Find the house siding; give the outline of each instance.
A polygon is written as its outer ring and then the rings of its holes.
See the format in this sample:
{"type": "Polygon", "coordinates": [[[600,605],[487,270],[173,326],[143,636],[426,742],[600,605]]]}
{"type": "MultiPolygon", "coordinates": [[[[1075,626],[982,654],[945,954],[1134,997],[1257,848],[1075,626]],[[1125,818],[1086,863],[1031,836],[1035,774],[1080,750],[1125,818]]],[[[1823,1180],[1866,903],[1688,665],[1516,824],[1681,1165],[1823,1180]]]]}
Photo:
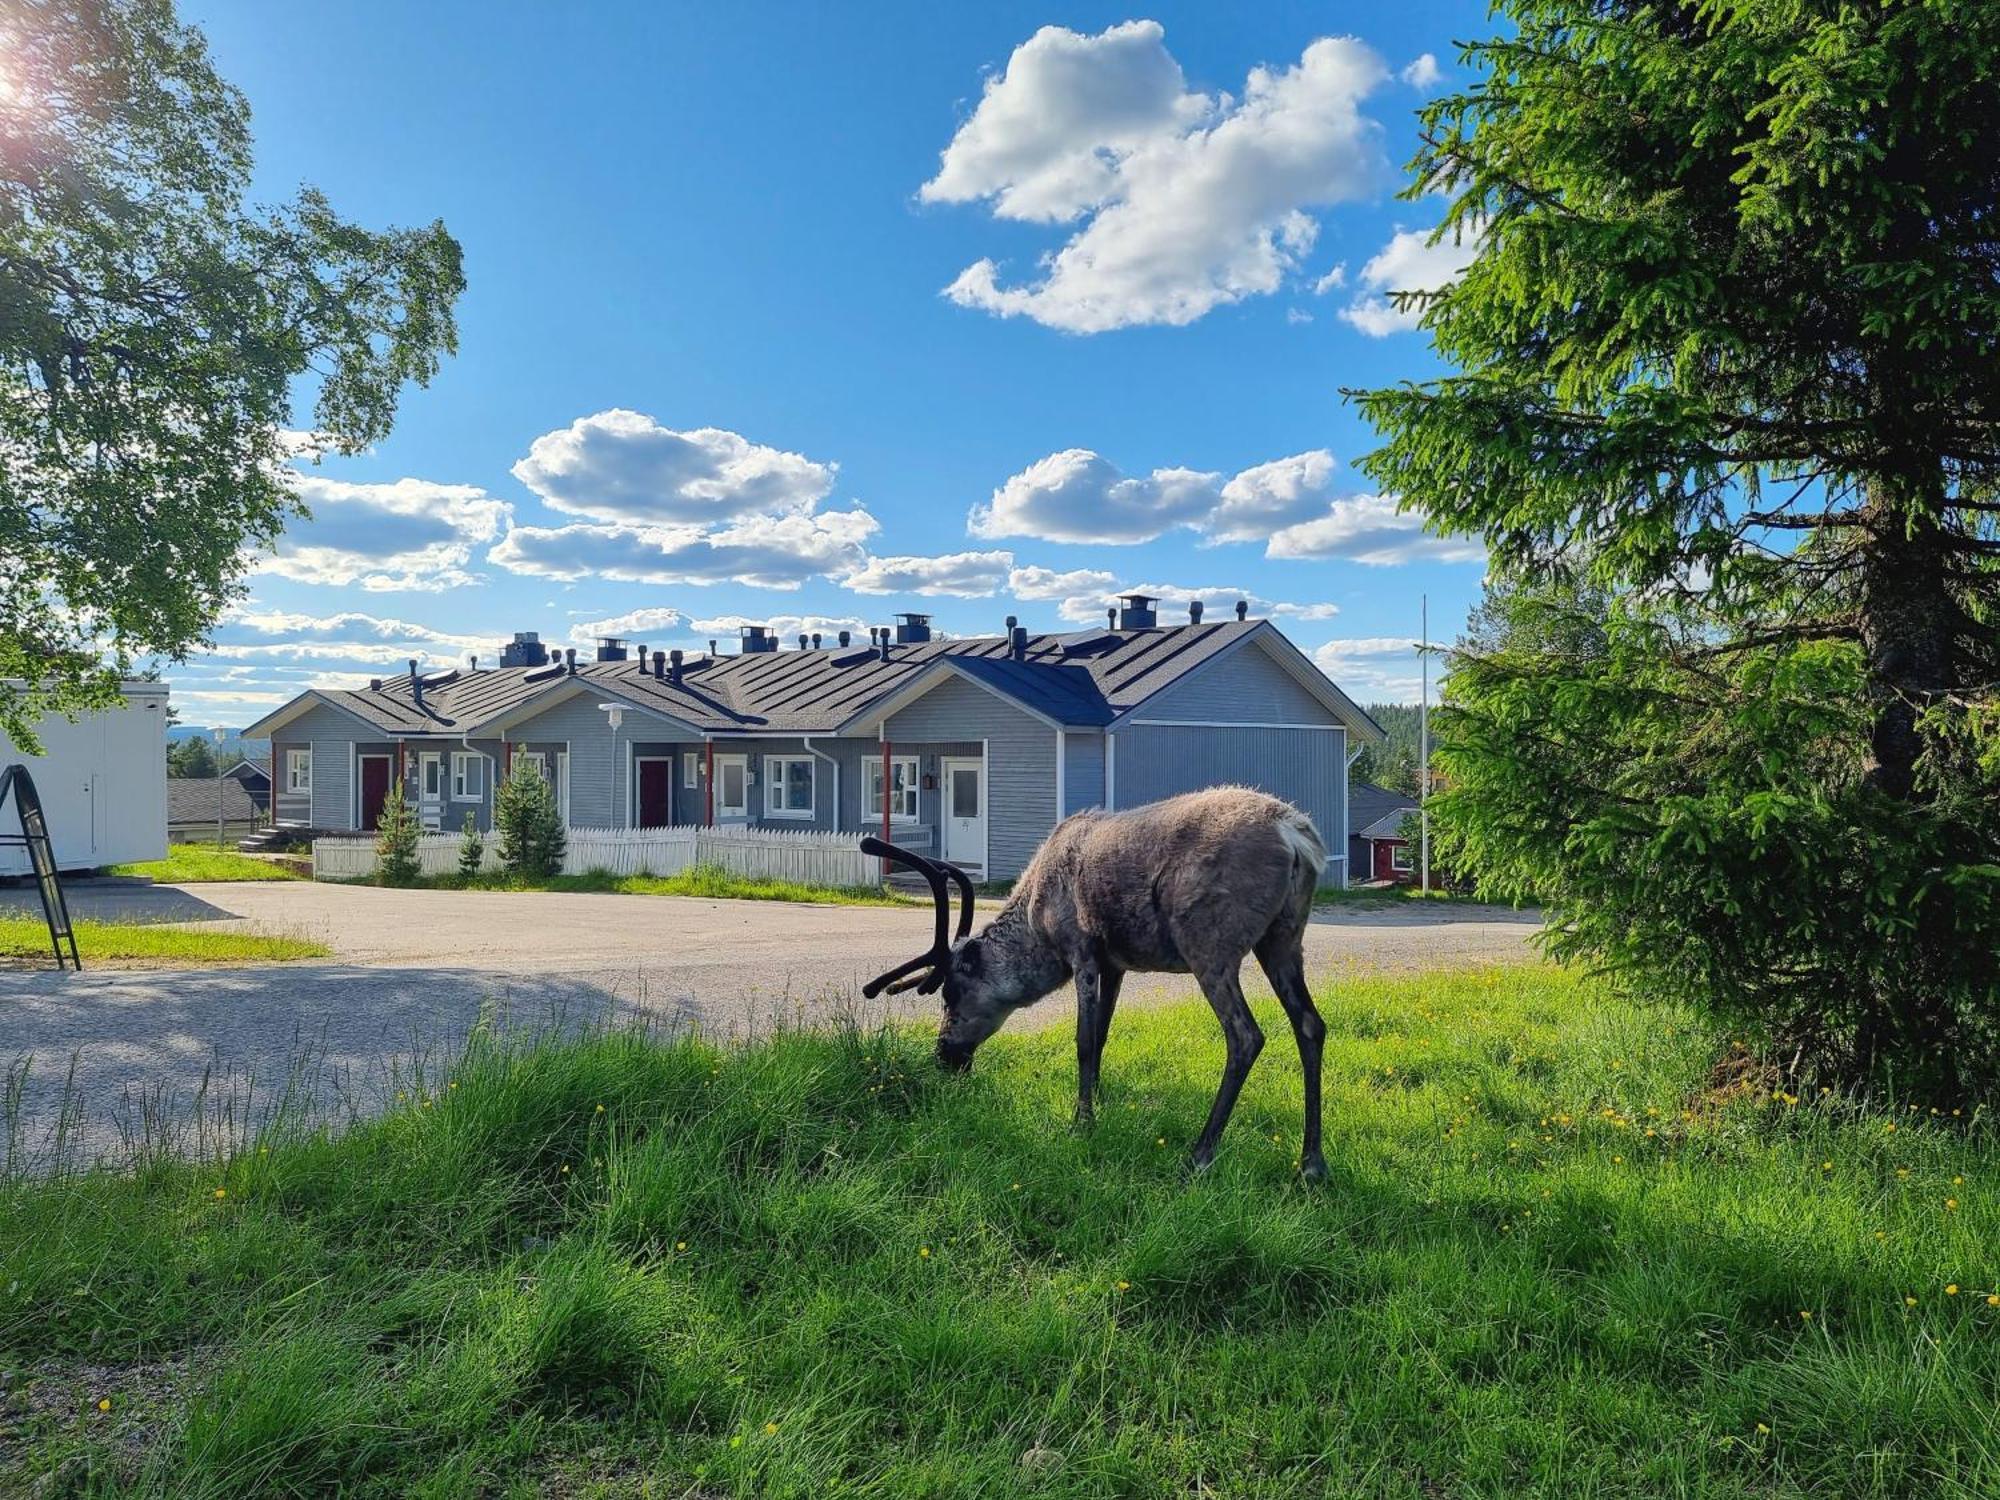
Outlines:
{"type": "Polygon", "coordinates": [[[618,735],[615,751],[605,715],[590,695],[580,695],[555,705],[512,726],[507,737],[517,750],[540,751],[548,754],[553,777],[556,753],[568,749],[569,823],[577,827],[616,827],[624,825],[630,757],[629,747],[634,738],[631,713],[618,735]]]}
{"type": "Polygon", "coordinates": [[[1114,733],[1116,806],[1128,808],[1218,784],[1250,785],[1284,799],[1305,811],[1312,819],[1330,855],[1326,884],[1345,884],[1346,814],[1346,733],[1344,729],[1272,729],[1214,725],[1180,726],[1133,724],[1114,733]]]}
{"type": "Polygon", "coordinates": [[[1253,636],[1237,649],[1199,668],[1187,678],[1143,701],[1132,713],[1134,721],[1169,720],[1246,724],[1340,724],[1338,717],[1308,691],[1253,636]]]}
{"type": "MultiPolygon", "coordinates": [[[[1020,873],[1057,820],[1055,801],[1055,733],[1049,726],[984,689],[959,677],[944,681],[888,720],[887,735],[892,744],[925,756],[950,753],[944,742],[958,742],[970,756],[984,740],[987,758],[987,878],[1004,880],[1020,873]]],[[[936,792],[927,804],[927,815],[935,819],[936,792]]]]}
{"type": "Polygon", "coordinates": [[[1066,760],[1064,782],[1065,799],[1064,816],[1103,805],[1105,800],[1104,775],[1104,737],[1101,732],[1072,730],[1066,733],[1066,760]]]}
{"type": "Polygon", "coordinates": [[[307,796],[279,791],[274,797],[279,821],[324,829],[350,829],[354,823],[351,753],[359,727],[353,718],[331,707],[317,706],[294,718],[273,741],[274,764],[279,768],[277,786],[283,787],[284,751],[301,747],[311,751],[311,791],[307,796]]]}

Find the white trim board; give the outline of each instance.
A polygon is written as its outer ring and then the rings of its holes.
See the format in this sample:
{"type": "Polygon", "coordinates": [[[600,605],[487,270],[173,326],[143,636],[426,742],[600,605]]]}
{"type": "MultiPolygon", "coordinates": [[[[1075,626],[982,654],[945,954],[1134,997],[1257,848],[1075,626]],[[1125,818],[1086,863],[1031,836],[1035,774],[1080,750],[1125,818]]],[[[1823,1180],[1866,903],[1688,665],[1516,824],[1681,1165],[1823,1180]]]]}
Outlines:
{"type": "Polygon", "coordinates": [[[1343,724],[1319,724],[1243,721],[1210,721],[1151,719],[1132,719],[1126,721],[1126,727],[1172,727],[1314,731],[1332,733],[1345,733],[1349,727],[1343,724]]]}

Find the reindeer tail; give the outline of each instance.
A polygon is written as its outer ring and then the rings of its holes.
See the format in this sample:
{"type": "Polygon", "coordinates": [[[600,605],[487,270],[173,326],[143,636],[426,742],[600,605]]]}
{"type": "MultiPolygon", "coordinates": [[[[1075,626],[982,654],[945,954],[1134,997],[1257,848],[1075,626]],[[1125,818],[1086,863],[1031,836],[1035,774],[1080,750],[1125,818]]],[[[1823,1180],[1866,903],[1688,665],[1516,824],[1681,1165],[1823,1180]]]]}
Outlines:
{"type": "Polygon", "coordinates": [[[1293,856],[1295,865],[1310,870],[1311,878],[1307,888],[1316,888],[1322,879],[1329,855],[1320,836],[1309,816],[1295,808],[1287,808],[1278,825],[1279,836],[1293,856]]]}

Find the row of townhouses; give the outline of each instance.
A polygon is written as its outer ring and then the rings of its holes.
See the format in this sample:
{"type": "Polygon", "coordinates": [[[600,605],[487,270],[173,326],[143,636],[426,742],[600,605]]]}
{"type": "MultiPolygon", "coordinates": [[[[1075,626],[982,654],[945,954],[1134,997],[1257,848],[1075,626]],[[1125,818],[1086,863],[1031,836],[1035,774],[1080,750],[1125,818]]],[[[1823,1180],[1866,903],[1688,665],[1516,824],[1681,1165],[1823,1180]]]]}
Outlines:
{"type": "Polygon", "coordinates": [[[1098,629],[1035,635],[1013,623],[999,636],[944,639],[917,613],[860,639],[801,637],[794,649],[760,626],[745,627],[737,653],[659,652],[608,638],[585,661],[524,631],[502,649],[498,664],[378,679],[363,689],[309,689],[244,732],[271,741],[272,814],[279,827],[326,832],[372,829],[396,780],[428,828],[490,827],[496,781],[530,763],[550,782],[572,827],[645,827],[687,823],[880,832],[997,880],[1017,874],[1056,822],[1081,808],[1126,808],[1213,784],[1257,785],[1309,811],[1333,856],[1328,883],[1346,880],[1348,763],[1381,729],[1274,626],[1238,606],[1233,619],[1159,622],[1155,599],[1129,594],[1098,629]]]}

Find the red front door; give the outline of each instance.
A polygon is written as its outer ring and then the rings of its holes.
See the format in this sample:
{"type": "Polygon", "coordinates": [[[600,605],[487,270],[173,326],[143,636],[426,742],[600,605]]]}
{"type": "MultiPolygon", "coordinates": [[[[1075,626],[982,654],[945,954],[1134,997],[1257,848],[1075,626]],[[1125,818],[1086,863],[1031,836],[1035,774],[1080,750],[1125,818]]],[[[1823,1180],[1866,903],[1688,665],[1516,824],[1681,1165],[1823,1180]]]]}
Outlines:
{"type": "Polygon", "coordinates": [[[360,758],[361,803],[361,827],[366,830],[373,830],[378,827],[391,779],[391,759],[385,756],[365,756],[360,758]]]}
{"type": "Polygon", "coordinates": [[[672,824],[672,761],[648,759],[639,762],[639,826],[644,827],[664,827],[672,824]]]}

